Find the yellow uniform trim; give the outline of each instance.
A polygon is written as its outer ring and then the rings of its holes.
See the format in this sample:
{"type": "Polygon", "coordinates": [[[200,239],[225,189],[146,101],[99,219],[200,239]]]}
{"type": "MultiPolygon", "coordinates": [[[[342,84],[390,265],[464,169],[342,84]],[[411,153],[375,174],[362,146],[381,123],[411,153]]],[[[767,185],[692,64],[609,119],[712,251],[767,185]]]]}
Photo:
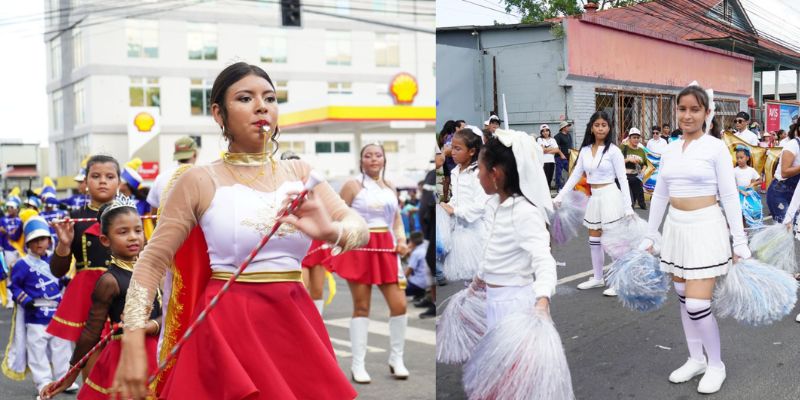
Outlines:
{"type": "Polygon", "coordinates": [[[26,366],[26,370],[22,372],[15,371],[8,367],[8,358],[14,339],[17,312],[21,310],[19,306],[15,306],[12,313],[11,320],[11,326],[9,338],[2,362],[2,366],[1,368],[4,375],[12,380],[21,381],[25,380],[26,376],[26,372],[29,370],[26,366]]]}
{"type": "Polygon", "coordinates": [[[283,114],[279,115],[279,126],[286,128],[298,125],[304,125],[323,122],[350,121],[380,121],[409,120],[436,121],[436,106],[429,106],[329,106],[283,114]]]}
{"type": "Polygon", "coordinates": [[[389,232],[389,228],[387,227],[376,227],[372,228],[369,228],[369,232],[372,233],[384,233],[389,232]]]}
{"type": "MultiPolygon", "coordinates": [[[[262,272],[243,273],[235,280],[238,282],[261,283],[282,282],[302,282],[302,275],[301,271],[266,271],[262,272]]],[[[228,280],[234,274],[230,272],[217,271],[212,272],[211,279],[224,280],[228,280]]]]}
{"type": "Polygon", "coordinates": [[[82,328],[85,324],[85,322],[78,322],[68,321],[56,316],[53,316],[52,319],[62,324],[72,327],[78,328],[82,328]]]}
{"type": "Polygon", "coordinates": [[[90,387],[91,388],[98,392],[106,395],[110,394],[110,389],[102,387],[92,381],[87,377],[87,378],[84,383],[90,387]]]}

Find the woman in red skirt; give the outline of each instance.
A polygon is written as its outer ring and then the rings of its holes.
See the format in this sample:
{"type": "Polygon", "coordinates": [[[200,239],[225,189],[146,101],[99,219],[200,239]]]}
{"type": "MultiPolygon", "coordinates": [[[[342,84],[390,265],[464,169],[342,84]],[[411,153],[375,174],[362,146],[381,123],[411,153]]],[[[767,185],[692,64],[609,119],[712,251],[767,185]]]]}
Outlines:
{"type": "MultiPolygon", "coordinates": [[[[195,264],[191,270],[174,267],[173,290],[165,319],[164,344],[169,351],[172,338],[168,334],[174,317],[172,303],[176,293],[198,293],[194,299],[177,306],[193,308],[194,317],[183,325],[184,329],[204,309],[273,226],[288,197],[302,190],[309,176],[311,166],[300,160],[272,160],[272,151],[267,151],[267,140],[276,149],[278,110],[275,88],[269,76],[259,67],[240,62],[224,69],[216,79],[211,92],[211,112],[229,145],[223,159],[207,165],[192,167],[180,176],[166,195],[156,230],[137,262],[127,293],[121,354],[112,391],[124,398],[143,399],[147,394],[148,360],[145,342],[147,321],[161,280],[181,246],[187,246],[198,227],[208,258],[208,265],[195,264]],[[207,272],[206,279],[191,278],[186,271],[207,272]]],[[[283,224],[265,246],[256,253],[244,271],[185,343],[155,396],[162,399],[222,400],[311,399],[330,400],[353,399],[357,394],[339,367],[324,324],[302,283],[300,262],[308,251],[312,239],[322,240],[344,250],[360,247],[368,241],[367,228],[362,218],[349,209],[327,183],[317,185],[295,213],[280,220],[283,224]]]]}
{"type": "MultiPolygon", "coordinates": [[[[106,320],[116,323],[120,323],[126,295],[135,262],[144,243],[143,223],[138,214],[135,200],[120,196],[109,205],[102,206],[98,212],[101,229],[100,239],[104,246],[110,249],[111,259],[108,269],[98,280],[92,294],[92,303],[89,315],[70,361],[71,367],[79,362],[100,340],[106,320]]],[[[78,394],[77,399],[110,399],[110,391],[120,354],[120,344],[121,332],[117,332],[103,349],[78,394]]],[[[146,350],[148,357],[148,371],[153,372],[157,366],[156,354],[161,315],[160,304],[156,298],[146,329],[146,350]]],[[[67,376],[63,384],[57,387],[52,383],[42,390],[41,397],[45,399],[52,397],[68,388],[77,379],[77,372],[67,376]]]]}
{"type": "Polygon", "coordinates": [[[386,162],[382,145],[375,143],[366,145],[361,151],[361,176],[347,182],[342,188],[340,196],[349,206],[366,220],[370,231],[369,242],[365,247],[334,258],[333,267],[336,273],[348,281],[353,300],[354,309],[350,325],[350,335],[353,356],[351,367],[352,379],[358,383],[369,383],[371,379],[365,368],[371,293],[372,285],[378,285],[390,309],[389,329],[391,350],[388,363],[392,374],[398,379],[405,379],[410,375],[403,362],[403,353],[407,321],[405,291],[398,285],[405,282],[398,255],[404,256],[408,251],[395,188],[383,178],[386,162]]]}
{"type": "Polygon", "coordinates": [[[329,246],[323,241],[314,240],[311,244],[309,251],[302,261],[303,273],[303,281],[320,315],[322,315],[325,301],[323,298],[323,289],[325,281],[325,274],[326,270],[332,270],[332,258],[329,246]]]}
{"type": "MultiPolygon", "coordinates": [[[[98,223],[94,222],[98,215],[98,210],[102,205],[112,201],[119,187],[119,164],[112,156],[96,155],[87,160],[86,173],[87,190],[91,200],[84,208],[70,212],[70,218],[91,218],[93,222],[84,222],[76,223],[68,221],[55,224],[58,242],[50,261],[51,272],[58,278],[67,274],[74,258],[77,273],[68,286],[56,312],[47,328],[47,332],[55,336],[74,342],[78,341],[85,324],[92,302],[91,295],[98,279],[105,271],[110,260],[108,250],[100,243],[100,228],[98,223]]],[[[84,376],[88,373],[95,359],[88,361],[84,376]]]]}

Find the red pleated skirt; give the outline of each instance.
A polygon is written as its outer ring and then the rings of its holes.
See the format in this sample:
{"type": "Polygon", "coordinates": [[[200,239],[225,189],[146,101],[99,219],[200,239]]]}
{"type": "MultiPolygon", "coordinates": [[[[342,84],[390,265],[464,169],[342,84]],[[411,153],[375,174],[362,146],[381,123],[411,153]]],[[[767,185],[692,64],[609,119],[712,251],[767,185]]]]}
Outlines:
{"type": "Polygon", "coordinates": [[[78,340],[83,329],[92,303],[91,297],[97,281],[101,275],[105,272],[105,269],[90,269],[78,271],[67,287],[62,299],[53,317],[46,330],[47,332],[57,337],[74,342],[78,340]]]}
{"type": "Polygon", "coordinates": [[[330,248],[323,248],[323,245],[327,245],[325,241],[313,240],[309,249],[309,251],[301,263],[302,267],[308,269],[321,265],[331,272],[332,269],[332,261],[330,248]]]}
{"type": "MultiPolygon", "coordinates": [[[[326,399],[336,400],[356,398],[357,394],[338,365],[323,321],[303,285],[298,282],[254,283],[236,282],[184,345],[160,395],[161,399],[265,400],[326,399]]],[[[199,301],[195,316],[201,312],[224,285],[224,281],[211,279],[199,301]]]]}
{"type": "Polygon", "coordinates": [[[395,249],[393,236],[389,231],[383,232],[370,232],[369,242],[366,246],[343,253],[333,258],[333,268],[336,273],[346,280],[364,284],[377,285],[398,282],[398,258],[396,252],[368,251],[370,249],[395,249]]]}
{"type": "MultiPolygon", "coordinates": [[[[85,400],[105,400],[110,399],[110,392],[118,364],[121,352],[121,341],[117,339],[109,342],[102,351],[97,361],[77,396],[78,399],[85,400]]],[[[158,337],[149,335],[145,339],[145,347],[148,358],[148,376],[156,371],[157,367],[157,353],[158,337]]]]}

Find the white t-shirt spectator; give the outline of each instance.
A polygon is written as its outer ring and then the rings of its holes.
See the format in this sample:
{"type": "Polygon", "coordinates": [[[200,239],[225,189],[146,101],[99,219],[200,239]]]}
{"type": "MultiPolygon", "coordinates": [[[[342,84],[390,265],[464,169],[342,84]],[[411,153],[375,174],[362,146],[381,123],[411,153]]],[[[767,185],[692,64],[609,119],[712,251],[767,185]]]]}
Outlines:
{"type": "Polygon", "coordinates": [[[794,160],[790,167],[795,167],[800,165],[800,146],[798,143],[799,139],[793,139],[786,143],[782,150],[781,154],[775,174],[775,178],[781,180],[785,180],[781,175],[781,166],[783,155],[790,151],[794,156],[794,160]]]}
{"type": "MultiPolygon", "coordinates": [[[[540,137],[535,140],[543,149],[543,150],[548,149],[556,148],[558,147],[557,143],[553,137],[547,138],[540,137]]],[[[543,159],[543,163],[554,163],[554,154],[544,154],[543,159]]]]}
{"type": "Polygon", "coordinates": [[[154,208],[160,208],[161,195],[167,184],[169,180],[177,168],[178,167],[173,167],[166,170],[160,171],[153,184],[146,199],[147,203],[154,208]]]}
{"type": "Polygon", "coordinates": [[[777,147],[785,147],[786,143],[793,139],[788,138],[781,139],[777,147]]]}
{"type": "Polygon", "coordinates": [[[415,248],[409,257],[408,266],[411,270],[411,276],[407,277],[408,282],[412,283],[419,288],[426,289],[432,284],[432,277],[430,273],[430,269],[427,264],[425,257],[428,246],[428,241],[425,241],[415,248]]]}
{"type": "Polygon", "coordinates": [[[748,166],[745,168],[741,168],[737,166],[734,170],[736,181],[737,187],[749,187],[752,181],[760,178],[760,174],[753,168],[748,166]]]}
{"type": "Polygon", "coordinates": [[[741,139],[746,142],[752,146],[759,146],[759,139],[757,135],[748,129],[743,130],[745,131],[735,133],[735,136],[741,139]]]}
{"type": "Polygon", "coordinates": [[[660,154],[663,154],[666,150],[668,146],[668,140],[661,138],[657,139],[653,138],[647,142],[646,147],[653,152],[660,154]]]}

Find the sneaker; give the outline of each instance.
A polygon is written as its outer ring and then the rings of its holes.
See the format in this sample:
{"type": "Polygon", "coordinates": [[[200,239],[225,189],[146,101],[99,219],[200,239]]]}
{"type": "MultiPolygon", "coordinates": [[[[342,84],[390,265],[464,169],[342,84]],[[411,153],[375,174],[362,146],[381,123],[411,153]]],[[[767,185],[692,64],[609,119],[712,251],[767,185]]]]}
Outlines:
{"type": "Polygon", "coordinates": [[[703,373],[706,372],[707,366],[705,359],[705,357],[702,362],[689,358],[685,364],[671,373],[668,380],[673,383],[681,383],[689,381],[694,377],[703,373]]]}
{"type": "Polygon", "coordinates": [[[800,322],[800,314],[798,314],[796,318],[796,322],[800,322]]]}
{"type": "Polygon", "coordinates": [[[723,363],[723,367],[707,367],[706,371],[698,385],[698,392],[704,394],[711,394],[719,391],[726,378],[726,371],[723,363]]]}
{"type": "Polygon", "coordinates": [[[431,306],[424,312],[420,314],[419,313],[419,318],[422,319],[432,318],[436,317],[436,310],[435,306],[431,306]]]}
{"type": "Polygon", "coordinates": [[[71,386],[64,390],[65,393],[76,393],[80,388],[78,384],[79,383],[73,383],[71,386]]]}
{"type": "Polygon", "coordinates": [[[577,284],[577,289],[583,290],[588,289],[603,287],[605,286],[604,281],[601,279],[596,279],[593,277],[588,280],[578,285],[577,284]]]}
{"type": "Polygon", "coordinates": [[[605,296],[611,297],[615,297],[618,295],[616,290],[614,288],[610,287],[605,290],[604,290],[602,294],[605,296]]]}
{"type": "Polygon", "coordinates": [[[437,282],[438,286],[446,286],[448,283],[446,279],[444,278],[437,278],[437,282]]]}
{"type": "Polygon", "coordinates": [[[435,305],[430,300],[426,298],[422,300],[417,302],[413,302],[414,307],[419,308],[427,308],[435,305]]]}

